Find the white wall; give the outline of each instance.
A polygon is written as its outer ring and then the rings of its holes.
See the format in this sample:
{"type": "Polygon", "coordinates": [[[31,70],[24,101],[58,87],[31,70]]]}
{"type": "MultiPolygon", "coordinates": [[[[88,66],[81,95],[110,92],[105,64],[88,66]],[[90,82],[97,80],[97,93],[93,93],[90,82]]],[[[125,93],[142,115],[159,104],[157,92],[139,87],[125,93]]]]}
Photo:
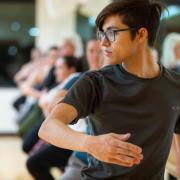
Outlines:
{"type": "Polygon", "coordinates": [[[36,25],[39,29],[40,33],[36,40],[36,46],[42,49],[42,50],[46,50],[48,48],[52,45],[58,45],[63,38],[64,40],[64,37],[73,37],[75,34],[75,20],[74,11],[73,9],[70,11],[60,16],[55,13],[54,9],[55,7],[59,7],[59,11],[63,11],[63,7],[60,0],[52,0],[52,1],[57,3],[52,3],[53,7],[52,9],[54,13],[51,13],[51,7],[46,4],[47,0],[37,0],[36,3],[36,25]]]}
{"type": "Polygon", "coordinates": [[[14,108],[12,106],[13,101],[19,96],[19,92],[18,89],[14,88],[0,88],[0,133],[15,133],[17,129],[16,123],[15,122],[16,112],[14,108]]]}
{"type": "Polygon", "coordinates": [[[76,23],[75,10],[76,10],[79,3],[82,3],[82,7],[81,10],[82,14],[89,16],[96,17],[99,12],[104,6],[110,2],[110,0],[36,0],[36,25],[39,29],[40,30],[40,34],[36,39],[36,46],[43,50],[49,49],[48,48],[52,45],[58,45],[63,38],[68,37],[75,37],[75,40],[78,39],[76,32],[75,33],[76,23]]]}

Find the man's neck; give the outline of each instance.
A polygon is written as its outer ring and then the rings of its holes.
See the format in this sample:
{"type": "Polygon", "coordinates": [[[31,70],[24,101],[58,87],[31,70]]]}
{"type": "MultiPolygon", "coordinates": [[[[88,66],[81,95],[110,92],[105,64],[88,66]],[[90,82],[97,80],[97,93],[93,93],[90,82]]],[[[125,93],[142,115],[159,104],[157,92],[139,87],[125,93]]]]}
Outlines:
{"type": "Polygon", "coordinates": [[[99,68],[99,66],[97,65],[91,65],[89,69],[89,70],[93,71],[94,70],[98,70],[99,68]]]}
{"type": "Polygon", "coordinates": [[[152,52],[150,48],[148,48],[144,50],[139,52],[137,55],[138,56],[132,57],[134,58],[127,61],[123,61],[122,64],[123,68],[128,72],[139,77],[144,78],[153,78],[159,75],[160,71],[159,65],[157,63],[154,58],[152,54],[152,52]]]}

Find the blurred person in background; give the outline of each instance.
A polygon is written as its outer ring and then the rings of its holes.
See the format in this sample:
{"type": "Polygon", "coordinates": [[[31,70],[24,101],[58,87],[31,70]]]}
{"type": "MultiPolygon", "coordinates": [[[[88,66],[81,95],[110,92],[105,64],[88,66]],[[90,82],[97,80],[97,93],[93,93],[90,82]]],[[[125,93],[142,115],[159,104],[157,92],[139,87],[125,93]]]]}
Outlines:
{"type": "MultiPolygon", "coordinates": [[[[55,67],[55,73],[54,71],[56,78],[56,85],[47,92],[44,92],[41,96],[38,102],[39,107],[40,107],[43,112],[43,115],[41,119],[43,120],[49,110],[48,106],[53,97],[57,95],[62,96],[72,85],[78,79],[80,75],[79,70],[80,72],[82,68],[81,65],[81,61],[80,63],[77,59],[79,67],[75,68],[77,69],[77,73],[73,73],[64,80],[63,79],[64,77],[62,76],[65,76],[58,73],[68,72],[66,69],[66,68],[70,70],[74,68],[69,69],[71,68],[68,67],[74,66],[72,59],[76,59],[75,58],[71,56],[68,56],[61,58],[56,62],[55,67]],[[62,61],[65,57],[68,68],[66,66],[64,62],[62,61]],[[61,71],[59,67],[58,69],[59,63],[62,63],[61,67],[62,69],[61,71]],[[63,72],[63,66],[65,70],[63,72]]],[[[34,145],[36,144],[39,139],[38,136],[38,131],[42,121],[40,120],[35,124],[33,128],[29,129],[29,130],[23,139],[23,144],[22,148],[25,153],[29,153],[34,145]]]]}
{"type": "MultiPolygon", "coordinates": [[[[49,144],[45,143],[41,141],[38,141],[30,151],[30,155],[27,161],[27,166],[28,170],[35,179],[40,180],[49,180],[54,179],[52,175],[51,174],[50,169],[53,167],[57,167],[61,169],[63,171],[66,164],[70,155],[71,155],[72,151],[66,149],[62,149],[49,144]]],[[[57,60],[55,68],[55,72],[56,80],[59,85],[57,86],[47,93],[43,95],[42,99],[40,99],[40,107],[41,107],[43,111],[45,116],[49,113],[46,109],[49,103],[57,93],[61,93],[62,90],[67,91],[75,82],[80,76],[80,73],[82,70],[81,62],[76,58],[71,56],[64,56],[66,57],[62,57],[57,60]]]]}
{"type": "MultiPolygon", "coordinates": [[[[87,166],[88,166],[87,154],[82,152],[74,151],[68,161],[68,165],[66,166],[64,174],[60,177],[60,180],[80,180],[81,178],[81,170],[87,166]]],[[[100,69],[103,65],[102,50],[101,52],[100,42],[96,39],[98,38],[92,37],[94,38],[89,39],[86,46],[86,58],[89,69],[91,71],[100,69]]],[[[89,129],[87,125],[81,131],[88,134],[89,133],[89,129]]],[[[55,102],[59,102],[65,95],[61,97],[62,98],[57,97],[57,101],[56,99],[55,102]]],[[[53,101],[51,105],[51,110],[52,110],[55,104],[53,101]]]]}
{"type": "MultiPolygon", "coordinates": [[[[66,88],[64,87],[63,91],[61,90],[58,92],[57,97],[52,98],[54,97],[52,95],[58,87],[58,86],[53,89],[41,99],[40,100],[40,105],[43,110],[44,114],[48,114],[56,103],[58,103],[60,99],[64,97],[64,96],[67,92],[67,87],[72,85],[72,81],[74,83],[75,80],[77,80],[76,75],[78,73],[74,73],[76,74],[73,74],[60,84],[59,87],[63,87],[64,83],[68,82],[68,84],[65,84],[66,88]],[[50,102],[51,99],[51,104],[50,102]],[[49,108],[48,106],[49,103],[49,108]]],[[[79,179],[81,170],[85,165],[87,162],[87,155],[84,153],[79,152],[75,152],[69,161],[68,165],[62,178],[64,179],[68,178],[79,179]]],[[[88,41],[86,49],[87,58],[90,69],[91,70],[99,69],[102,64],[102,56],[100,46],[100,44],[98,40],[94,38],[93,38],[88,41]]],[[[45,153],[47,154],[46,155],[52,158],[56,155],[52,156],[53,151],[57,152],[56,148],[52,147],[54,146],[44,145],[47,146],[44,150],[36,154],[35,156],[38,160],[41,156],[41,162],[38,163],[40,164],[45,163],[45,160],[49,162],[46,163],[49,168],[54,166],[53,161],[52,159],[51,163],[46,156],[45,158],[45,153]],[[36,156],[40,156],[39,158],[36,156]],[[43,158],[44,156],[44,160],[43,162],[43,158]]],[[[78,124],[72,127],[78,131],[85,131],[86,127],[82,119],[78,124]]],[[[56,78],[60,83],[62,80],[62,71],[58,68],[56,71],[56,78]]],[[[35,168],[32,164],[36,164],[35,158],[30,158],[27,163],[27,167],[30,164],[33,166],[31,167],[35,171],[36,166],[35,168]]],[[[38,131],[38,127],[37,126],[36,130],[33,130],[34,136],[36,136],[36,131],[37,129],[38,131]]],[[[58,61],[60,62],[57,62],[57,67],[63,64],[58,64],[63,62],[62,61],[58,61]]],[[[59,153],[59,157],[63,156],[62,155],[62,151],[60,155],[59,153]]],[[[55,163],[61,164],[62,162],[60,161],[58,162],[55,163]]],[[[31,137],[31,141],[33,139],[32,135],[31,137]]],[[[40,143],[39,141],[35,147],[40,143]]],[[[27,143],[26,141],[27,146],[29,146],[27,143]]],[[[60,149],[59,152],[60,153],[60,149]]]]}
{"type": "Polygon", "coordinates": [[[57,94],[63,94],[65,93],[64,91],[63,93],[62,88],[66,85],[66,88],[65,90],[64,88],[63,90],[66,91],[67,87],[69,89],[67,86],[68,83],[72,83],[68,86],[72,86],[75,82],[80,76],[82,71],[82,65],[80,61],[74,57],[72,56],[63,56],[65,57],[60,57],[57,61],[55,65],[55,73],[56,81],[57,85],[48,92],[45,92],[41,97],[39,100],[39,104],[42,109],[43,109],[44,115],[49,114],[49,112],[46,113],[46,110],[48,110],[49,103],[54,99],[57,94]],[[76,65],[76,69],[74,68],[76,65]]]}
{"type": "Polygon", "coordinates": [[[17,85],[23,81],[25,81],[36,68],[36,64],[37,62],[41,57],[41,53],[39,49],[37,49],[33,48],[31,51],[30,61],[22,66],[19,71],[15,74],[14,80],[17,85]]]}
{"type": "Polygon", "coordinates": [[[93,37],[94,38],[89,39],[86,46],[86,59],[88,64],[89,70],[96,70],[103,66],[103,62],[102,53],[99,41],[98,42],[97,38],[93,37]]]}
{"type": "Polygon", "coordinates": [[[19,87],[18,87],[22,93],[26,96],[26,100],[22,107],[18,113],[16,119],[15,119],[17,123],[19,126],[18,131],[17,133],[22,136],[24,136],[34,124],[37,120],[41,119],[42,112],[37,103],[38,100],[44,92],[49,90],[50,89],[55,85],[56,85],[54,71],[54,65],[56,61],[57,57],[57,47],[53,47],[49,50],[47,58],[43,58],[38,67],[35,69],[33,74],[29,76],[27,80],[19,85],[19,87]]]}
{"type": "Polygon", "coordinates": [[[41,91],[40,91],[35,88],[34,87],[39,85],[43,83],[44,79],[46,78],[48,74],[54,66],[55,63],[58,57],[58,51],[57,47],[51,47],[48,53],[48,57],[39,63],[38,67],[34,68],[34,72],[35,71],[31,76],[29,76],[27,80],[19,85],[19,87],[21,91],[24,95],[34,97],[32,98],[38,99],[41,95],[41,91]]]}
{"type": "MultiPolygon", "coordinates": [[[[32,107],[30,102],[30,106],[29,104],[27,109],[25,105],[23,109],[22,108],[22,113],[16,118],[16,122],[23,122],[25,123],[20,123],[20,127],[18,131],[18,134],[24,137],[23,150],[28,153],[30,148],[31,150],[31,146],[39,139],[37,137],[31,140],[31,142],[28,140],[31,139],[31,134],[34,134],[37,130],[42,121],[43,117],[44,116],[40,117],[41,115],[41,111],[37,103],[32,107]],[[36,122],[37,123],[36,127],[35,127],[31,130],[32,125],[36,122]],[[39,122],[36,121],[38,120],[39,122]]],[[[32,97],[32,95],[36,97],[33,98],[39,99],[44,93],[48,91],[56,85],[57,85],[55,78],[55,66],[53,65],[50,70],[47,76],[44,80],[43,83],[37,86],[35,87],[37,88],[30,87],[32,88],[26,88],[26,85],[25,88],[23,90],[32,97]]],[[[72,56],[72,54],[74,54],[76,48],[74,42],[71,38],[67,38],[61,43],[62,53],[59,54],[59,48],[57,53],[57,49],[55,46],[55,54],[54,52],[50,53],[52,56],[53,57],[58,54],[59,57],[68,56],[72,56]]],[[[51,62],[55,62],[54,60],[50,61],[51,62]]]]}
{"type": "Polygon", "coordinates": [[[59,57],[70,56],[75,56],[76,46],[74,40],[71,38],[67,38],[63,40],[60,44],[58,49],[58,53],[59,57]]]}
{"type": "Polygon", "coordinates": [[[164,41],[163,46],[162,53],[161,62],[166,68],[171,69],[175,71],[180,73],[180,34],[175,32],[167,35],[164,41]]]}
{"type": "MultiPolygon", "coordinates": [[[[39,61],[42,55],[40,51],[38,50],[40,49],[36,49],[34,47],[31,51],[30,61],[22,66],[19,71],[15,74],[14,79],[14,81],[18,87],[22,82],[26,81],[29,76],[31,76],[31,74],[37,69],[36,65],[37,67],[37,61],[39,61]]],[[[26,96],[22,95],[16,99],[13,104],[14,108],[19,111],[20,110],[20,106],[25,102],[26,98],[26,96]]]]}

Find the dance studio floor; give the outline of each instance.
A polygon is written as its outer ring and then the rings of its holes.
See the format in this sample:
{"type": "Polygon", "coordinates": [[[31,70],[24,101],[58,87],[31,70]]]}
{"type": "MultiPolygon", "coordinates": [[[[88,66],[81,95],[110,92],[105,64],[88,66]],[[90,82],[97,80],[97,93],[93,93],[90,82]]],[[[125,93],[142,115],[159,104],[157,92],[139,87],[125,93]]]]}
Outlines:
{"type": "MultiPolygon", "coordinates": [[[[26,154],[23,153],[21,149],[21,140],[19,137],[15,136],[0,136],[0,180],[33,180],[33,179],[28,173],[25,167],[26,158],[27,158],[26,154]]],[[[174,174],[175,167],[172,165],[175,164],[170,162],[174,161],[172,157],[170,157],[170,160],[168,164],[168,168],[174,174]]],[[[57,179],[59,179],[60,173],[54,169],[54,171],[53,173],[57,179]]]]}
{"type": "Polygon", "coordinates": [[[0,135],[0,180],[32,180],[32,179],[28,174],[25,167],[26,156],[21,150],[21,139],[15,136],[9,136],[5,137],[3,136],[1,137],[0,135]]]}
{"type": "MultiPolygon", "coordinates": [[[[1,136],[0,134],[0,180],[33,180],[33,179],[28,173],[25,166],[26,158],[27,158],[26,154],[22,152],[21,147],[21,140],[19,137],[15,136],[1,136]]],[[[57,179],[59,179],[60,175],[60,171],[55,168],[53,168],[52,171],[53,176],[57,179]]]]}

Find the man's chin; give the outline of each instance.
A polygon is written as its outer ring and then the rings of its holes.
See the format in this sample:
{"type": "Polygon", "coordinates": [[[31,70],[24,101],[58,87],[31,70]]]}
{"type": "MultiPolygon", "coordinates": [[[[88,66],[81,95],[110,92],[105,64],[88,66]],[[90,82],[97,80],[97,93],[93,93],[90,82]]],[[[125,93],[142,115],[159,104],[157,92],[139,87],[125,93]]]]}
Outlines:
{"type": "Polygon", "coordinates": [[[114,58],[106,58],[108,57],[104,58],[104,64],[107,65],[120,64],[122,63],[122,60],[112,59],[114,58]]]}
{"type": "Polygon", "coordinates": [[[109,65],[113,64],[113,60],[111,58],[105,57],[104,58],[104,65],[109,65]]]}

